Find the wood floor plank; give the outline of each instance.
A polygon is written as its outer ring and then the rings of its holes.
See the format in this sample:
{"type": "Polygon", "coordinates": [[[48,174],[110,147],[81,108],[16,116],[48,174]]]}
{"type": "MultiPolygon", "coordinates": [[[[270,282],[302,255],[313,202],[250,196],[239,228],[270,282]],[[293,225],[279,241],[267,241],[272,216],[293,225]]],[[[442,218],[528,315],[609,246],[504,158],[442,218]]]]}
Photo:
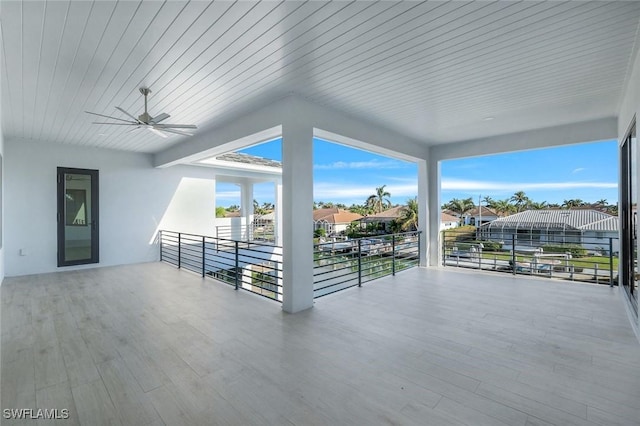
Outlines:
{"type": "Polygon", "coordinates": [[[61,346],[62,352],[67,374],[72,387],[88,382],[92,382],[100,379],[100,376],[85,342],[80,335],[65,341],[61,346]]]}
{"type": "Polygon", "coordinates": [[[61,349],[56,342],[54,345],[42,348],[34,347],[35,371],[35,377],[36,389],[41,389],[50,387],[57,384],[66,383],[68,379],[67,373],[61,349]]]}
{"type": "Polygon", "coordinates": [[[117,412],[101,379],[93,381],[84,383],[72,388],[72,394],[81,424],[86,425],[94,425],[99,426],[106,425],[110,426],[123,425],[119,419],[117,412]]]}
{"type": "Polygon", "coordinates": [[[64,382],[46,388],[40,389],[36,392],[37,407],[43,409],[54,409],[58,410],[61,417],[63,408],[68,410],[68,418],[50,419],[44,419],[38,420],[38,425],[64,425],[75,426],[80,425],[80,422],[73,398],[70,386],[68,382],[64,382]]]}
{"type": "Polygon", "coordinates": [[[125,425],[149,425],[156,422],[160,419],[154,408],[152,403],[145,394],[125,364],[121,359],[115,359],[98,365],[98,369],[121,422],[125,425]]]}

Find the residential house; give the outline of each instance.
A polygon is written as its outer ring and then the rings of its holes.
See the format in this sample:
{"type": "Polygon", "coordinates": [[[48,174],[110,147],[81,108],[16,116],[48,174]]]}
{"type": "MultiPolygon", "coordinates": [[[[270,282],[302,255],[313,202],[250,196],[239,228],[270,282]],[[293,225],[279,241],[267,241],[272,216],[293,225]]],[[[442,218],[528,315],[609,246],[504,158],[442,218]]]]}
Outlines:
{"type": "Polygon", "coordinates": [[[462,216],[464,225],[479,226],[490,222],[499,218],[500,217],[498,213],[487,207],[483,206],[481,207],[477,207],[467,212],[462,216]]]}
{"type": "Polygon", "coordinates": [[[564,210],[550,209],[548,210],[528,210],[508,216],[497,219],[482,226],[478,231],[481,238],[491,240],[502,241],[508,246],[514,241],[517,246],[540,246],[557,243],[581,245],[589,251],[598,252],[611,250],[616,254],[620,248],[618,238],[618,218],[600,211],[589,209],[564,210]]]}
{"type": "Polygon", "coordinates": [[[457,227],[460,225],[460,221],[458,217],[448,214],[444,212],[441,212],[440,231],[452,229],[457,227]]]}
{"type": "Polygon", "coordinates": [[[344,233],[352,222],[357,221],[362,218],[362,215],[344,209],[336,208],[322,208],[313,211],[313,217],[314,231],[323,228],[328,236],[344,233]]]}
{"type": "Polygon", "coordinates": [[[388,233],[392,232],[392,223],[401,217],[403,206],[396,206],[378,213],[372,214],[365,216],[360,219],[361,226],[369,228],[369,227],[374,226],[379,233],[388,233]]]}

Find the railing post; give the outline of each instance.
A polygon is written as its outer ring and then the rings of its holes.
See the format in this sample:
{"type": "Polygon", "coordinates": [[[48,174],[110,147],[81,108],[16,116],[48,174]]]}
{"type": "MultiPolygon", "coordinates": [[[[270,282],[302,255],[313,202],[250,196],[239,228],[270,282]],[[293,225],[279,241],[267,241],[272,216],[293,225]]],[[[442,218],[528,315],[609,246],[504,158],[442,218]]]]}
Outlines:
{"type": "Polygon", "coordinates": [[[362,281],[362,265],[361,260],[362,256],[361,247],[361,239],[358,239],[358,286],[361,287],[362,281]]]}
{"type": "Polygon", "coordinates": [[[181,266],[181,233],[178,233],[178,267],[180,270],[181,266]]]}
{"type": "Polygon", "coordinates": [[[570,268],[570,278],[572,282],[574,279],[574,273],[575,269],[574,265],[571,265],[570,268]]]}
{"type": "Polygon", "coordinates": [[[613,249],[612,251],[613,245],[613,239],[611,236],[609,239],[609,277],[610,287],[614,287],[613,276],[613,249]]]}
{"type": "Polygon", "coordinates": [[[396,269],[395,258],[396,260],[395,251],[395,234],[393,234],[392,237],[392,274],[394,277],[396,273],[396,269]]]}
{"type": "MultiPolygon", "coordinates": [[[[421,259],[421,249],[420,240],[422,237],[422,232],[419,231],[417,234],[418,250],[418,259],[421,259]]],[[[420,264],[418,260],[418,262],[418,267],[420,264]]],[[[406,236],[405,237],[406,239],[406,236]]]]}
{"type": "Polygon", "coordinates": [[[159,241],[160,255],[160,262],[164,261],[163,260],[163,254],[162,237],[162,230],[160,230],[158,234],[159,241]]]}
{"type": "Polygon", "coordinates": [[[203,235],[202,240],[202,276],[204,279],[205,275],[205,238],[203,235]]]}
{"type": "Polygon", "coordinates": [[[515,244],[516,238],[515,234],[512,234],[512,274],[515,275],[516,275],[516,259],[515,244]]]}
{"type": "Polygon", "coordinates": [[[238,274],[239,264],[239,243],[236,239],[235,244],[235,290],[238,290],[239,286],[239,278],[238,274]]]}
{"type": "Polygon", "coordinates": [[[442,231],[442,266],[445,267],[446,265],[446,241],[447,233],[446,231],[442,231]]]}
{"type": "Polygon", "coordinates": [[[594,271],[596,284],[599,284],[599,274],[598,265],[596,262],[594,265],[594,271]]]}

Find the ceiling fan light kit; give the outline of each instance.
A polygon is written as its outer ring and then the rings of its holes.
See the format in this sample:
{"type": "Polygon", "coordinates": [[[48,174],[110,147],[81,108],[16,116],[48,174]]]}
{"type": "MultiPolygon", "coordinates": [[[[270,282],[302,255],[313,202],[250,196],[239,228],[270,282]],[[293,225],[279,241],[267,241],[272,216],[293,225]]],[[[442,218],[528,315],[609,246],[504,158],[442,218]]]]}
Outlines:
{"type": "Polygon", "coordinates": [[[147,104],[147,100],[148,96],[151,92],[150,88],[142,87],[139,89],[144,98],[144,112],[136,117],[118,106],[114,107],[132,120],[129,120],[92,112],[84,111],[89,114],[107,118],[118,122],[93,122],[93,124],[102,124],[128,126],[135,126],[129,132],[142,128],[144,128],[159,136],[166,138],[168,137],[167,133],[175,134],[192,137],[193,133],[183,130],[176,129],[197,129],[197,126],[192,124],[174,124],[160,123],[171,116],[164,112],[154,117],[148,113],[147,104]]]}

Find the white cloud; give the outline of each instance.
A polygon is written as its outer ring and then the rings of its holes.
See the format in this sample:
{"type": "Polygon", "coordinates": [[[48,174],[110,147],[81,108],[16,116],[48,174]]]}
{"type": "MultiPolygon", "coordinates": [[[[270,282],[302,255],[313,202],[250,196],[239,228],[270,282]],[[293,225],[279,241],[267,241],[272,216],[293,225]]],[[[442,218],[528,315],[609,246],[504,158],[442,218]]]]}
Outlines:
{"type": "Polygon", "coordinates": [[[241,196],[241,192],[239,191],[216,191],[216,197],[225,199],[236,198],[240,198],[241,196]]]}
{"type": "Polygon", "coordinates": [[[578,168],[574,169],[571,173],[574,174],[581,172],[585,170],[585,168],[578,168]]]}
{"type": "Polygon", "coordinates": [[[529,182],[525,183],[509,182],[490,182],[469,180],[447,179],[442,179],[442,191],[493,191],[497,192],[504,191],[515,191],[554,190],[562,190],[586,188],[607,188],[612,189],[617,188],[617,183],[601,182],[529,182]]]}
{"type": "Polygon", "coordinates": [[[407,164],[397,161],[391,161],[393,160],[385,161],[372,160],[370,161],[348,162],[339,161],[327,164],[315,164],[313,169],[320,170],[342,170],[353,169],[357,170],[368,169],[398,169],[407,167],[407,164]]]}
{"type": "MultiPolygon", "coordinates": [[[[321,183],[319,182],[314,185],[314,199],[323,201],[344,200],[355,200],[361,203],[369,196],[375,193],[375,186],[367,185],[356,185],[329,183],[321,183]]],[[[397,185],[386,185],[385,190],[389,192],[393,198],[400,197],[414,197],[417,193],[417,183],[413,184],[397,185]]]]}

